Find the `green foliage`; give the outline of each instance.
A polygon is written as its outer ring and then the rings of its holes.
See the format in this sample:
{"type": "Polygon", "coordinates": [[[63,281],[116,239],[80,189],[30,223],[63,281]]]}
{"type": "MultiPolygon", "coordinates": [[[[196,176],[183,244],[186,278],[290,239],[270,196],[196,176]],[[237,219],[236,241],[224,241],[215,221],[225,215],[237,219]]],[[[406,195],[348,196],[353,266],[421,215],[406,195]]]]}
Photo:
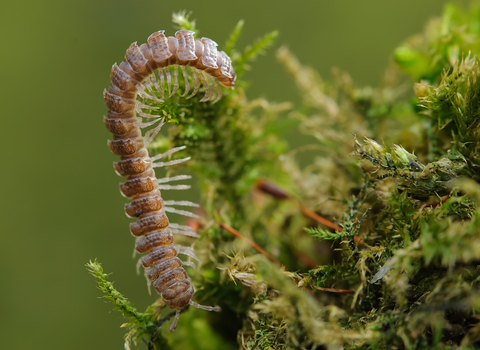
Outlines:
{"type": "MultiPolygon", "coordinates": [[[[459,63],[455,63],[451,69],[445,71],[438,87],[431,86],[424,81],[416,86],[416,93],[421,106],[425,109],[423,113],[437,123],[432,125],[433,129],[438,133],[447,131],[453,144],[451,149],[459,152],[464,155],[469,166],[475,172],[480,165],[477,152],[480,140],[479,128],[480,124],[479,116],[480,88],[478,60],[474,57],[467,56],[459,63]]],[[[442,147],[438,145],[437,152],[443,151],[442,147]]]]}
{"type": "Polygon", "coordinates": [[[186,13],[188,12],[185,10],[179,12],[172,15],[172,20],[174,24],[176,24],[177,29],[182,30],[189,30],[194,31],[198,36],[198,29],[196,28],[196,24],[195,20],[190,20],[189,18],[191,14],[191,12],[186,13]]]}
{"type": "Polygon", "coordinates": [[[337,232],[333,233],[325,229],[319,228],[305,228],[306,233],[307,232],[313,236],[321,240],[337,240],[345,236],[345,234],[341,232],[337,232]]]}
{"type": "Polygon", "coordinates": [[[100,289],[105,295],[104,297],[109,299],[115,306],[115,310],[116,309],[121,312],[124,316],[132,319],[132,322],[135,322],[139,324],[146,324],[146,317],[142,314],[137,311],[123,295],[114,288],[113,283],[107,280],[108,275],[104,273],[101,264],[95,261],[95,262],[90,261],[86,266],[91,275],[96,278],[100,289]]]}
{"type": "Polygon", "coordinates": [[[232,56],[234,48],[242,30],[244,25],[244,21],[240,20],[235,27],[234,30],[229,37],[225,45],[225,49],[224,51],[228,56],[232,56]]]}
{"type": "Polygon", "coordinates": [[[126,327],[129,331],[125,338],[125,348],[130,350],[131,340],[136,344],[138,340],[145,336],[156,345],[166,350],[167,343],[166,339],[161,336],[153,337],[150,340],[151,335],[155,330],[157,321],[153,314],[159,312],[156,310],[160,305],[153,305],[147,309],[145,313],[138,312],[136,308],[133,307],[126,297],[114,288],[113,283],[107,280],[108,275],[104,273],[101,264],[95,261],[94,262],[90,261],[86,266],[91,275],[95,277],[99,288],[103,293],[105,298],[109,300],[113,304],[115,309],[122,313],[123,316],[129,319],[129,322],[122,325],[122,327],[126,327]]]}
{"type": "MultiPolygon", "coordinates": [[[[326,334],[320,344],[332,349],[341,344],[347,349],[458,349],[478,348],[478,307],[479,293],[476,287],[480,276],[478,267],[480,230],[478,202],[478,139],[478,62],[475,54],[480,53],[477,43],[480,37],[476,24],[480,7],[475,4],[467,14],[453,6],[448,6],[441,21],[433,20],[424,34],[409,40],[395,51],[395,61],[414,79],[416,99],[409,99],[402,93],[401,72],[393,65],[388,68],[382,89],[357,88],[347,74],[336,70],[333,84],[324,83],[314,71],[301,65],[285,47],[278,51],[278,57],[295,79],[303,98],[303,106],[290,115],[300,122],[300,130],[314,137],[318,142],[317,148],[323,153],[304,170],[298,169],[293,156],[286,165],[300,187],[300,195],[307,207],[315,207],[322,216],[331,216],[343,230],[334,231],[321,227],[307,227],[306,231],[317,239],[328,243],[338,255],[329,262],[305,273],[297,273],[297,286],[317,289],[316,308],[338,307],[342,316],[323,327],[343,326],[338,335],[326,334]],[[346,142],[351,131],[364,136],[363,142],[350,138],[353,144],[346,142]],[[346,340],[347,331],[352,331],[359,338],[346,340]],[[362,160],[359,168],[348,154],[362,160]],[[383,144],[376,142],[374,138],[384,139],[383,144]]],[[[284,348],[289,332],[300,334],[303,340],[285,348],[308,348],[314,343],[312,335],[305,333],[309,326],[283,318],[285,309],[298,303],[282,298],[290,290],[271,281],[268,285],[278,290],[280,302],[269,311],[283,321],[247,314],[254,320],[255,332],[249,339],[251,350],[265,338],[271,348],[284,348]],[[283,338],[272,343],[273,326],[283,338]]],[[[320,322],[326,319],[316,315],[314,322],[320,322]]]]}
{"type": "Polygon", "coordinates": [[[368,160],[381,168],[389,170],[381,179],[388,177],[394,177],[399,179],[397,184],[399,188],[417,196],[427,196],[436,194],[445,195],[451,190],[453,180],[465,172],[467,164],[466,160],[461,153],[451,151],[444,157],[435,162],[424,165],[417,161],[416,156],[406,151],[402,146],[394,145],[390,151],[373,140],[366,138],[363,146],[355,138],[355,151],[354,155],[368,160]]]}
{"type": "MultiPolygon", "coordinates": [[[[165,327],[159,328],[156,342],[183,349],[207,348],[198,333],[208,335],[210,348],[275,349],[472,349],[480,348],[480,291],[480,192],[479,145],[480,101],[479,65],[476,55],[480,54],[480,4],[473,4],[468,12],[448,4],[441,19],[432,20],[424,32],[409,39],[395,50],[393,63],[388,66],[383,84],[378,88],[356,86],[348,74],[335,69],[333,82],[324,82],[316,71],[301,64],[286,47],[279,48],[277,56],[296,83],[303,102],[294,108],[290,103],[272,104],[262,99],[247,101],[242,73],[249,68],[247,64],[271,44],[277,33],[272,32],[241,52],[234,47],[244,23],[239,21],[224,48],[232,57],[239,79],[235,90],[224,91],[224,97],[215,104],[200,101],[202,96],[188,99],[177,94],[161,104],[139,99],[152,107],[149,113],[164,116],[169,123],[168,135],[160,135],[150,146],[150,152],[161,153],[171,148],[186,145],[179,157],[193,157],[187,166],[200,182],[201,201],[206,214],[199,220],[201,237],[195,245],[202,263],[193,280],[196,287],[195,301],[211,304],[220,303],[223,311],[218,314],[190,310],[180,318],[178,329],[173,335],[164,336],[165,327]],[[313,142],[291,151],[281,139],[281,132],[294,125],[313,142]],[[302,168],[296,158],[301,152],[310,154],[310,163],[302,168]],[[334,232],[318,223],[327,219],[337,226],[334,232]],[[261,254],[255,244],[264,249],[274,263],[261,254]],[[236,235],[224,229],[227,225],[235,229],[236,235]],[[291,109],[288,120],[280,115],[291,109]]],[[[137,340],[152,333],[160,319],[161,304],[151,306],[144,314],[137,312],[106,278],[98,264],[91,263],[90,268],[106,296],[129,320],[129,339],[137,340]]],[[[173,20],[183,28],[195,28],[184,12],[173,20]]],[[[177,172],[179,165],[168,172],[177,172]]]]}
{"type": "MultiPolygon", "coordinates": [[[[253,45],[247,46],[244,50],[243,54],[240,54],[232,49],[232,54],[234,63],[234,67],[238,77],[242,76],[245,70],[249,70],[250,68],[248,62],[252,61],[258,56],[264,53],[264,50],[273,44],[273,42],[278,35],[278,31],[273,31],[268,33],[263,37],[258,39],[253,45]]],[[[238,24],[230,38],[230,41],[234,43],[240,32],[243,25],[243,21],[240,27],[238,24]]]]}
{"type": "Polygon", "coordinates": [[[441,18],[432,19],[426,28],[424,33],[413,36],[403,44],[396,49],[394,54],[395,60],[401,68],[411,75],[417,81],[423,79],[433,83],[437,81],[445,68],[453,65],[470,52],[475,53],[479,52],[480,47],[477,39],[480,29],[480,5],[473,1],[468,11],[464,11],[456,5],[452,4],[447,5],[441,18]]]}

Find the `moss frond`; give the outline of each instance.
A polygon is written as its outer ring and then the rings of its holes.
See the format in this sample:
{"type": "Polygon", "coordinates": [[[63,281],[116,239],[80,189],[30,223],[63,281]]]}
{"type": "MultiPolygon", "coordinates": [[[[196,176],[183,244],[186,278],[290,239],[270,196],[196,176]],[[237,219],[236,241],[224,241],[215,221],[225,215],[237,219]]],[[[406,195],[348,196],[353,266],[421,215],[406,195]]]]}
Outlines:
{"type": "Polygon", "coordinates": [[[177,30],[190,30],[195,32],[198,37],[199,33],[199,32],[196,26],[196,21],[194,20],[190,20],[189,17],[191,16],[191,12],[187,12],[186,10],[183,10],[172,14],[172,21],[175,25],[177,30]]]}
{"type": "Polygon", "coordinates": [[[243,54],[239,55],[238,57],[234,57],[234,67],[237,74],[237,77],[241,77],[245,71],[250,69],[248,62],[252,61],[258,56],[264,53],[266,48],[271,46],[278,35],[278,31],[273,31],[266,34],[261,38],[258,39],[254,44],[247,46],[244,50],[243,54]]]}
{"type": "Polygon", "coordinates": [[[240,20],[235,27],[233,31],[230,35],[228,39],[225,44],[225,48],[224,51],[227,55],[231,57],[233,56],[236,43],[242,31],[244,24],[244,20],[240,20]]]}
{"type": "Polygon", "coordinates": [[[159,312],[163,305],[152,304],[144,313],[139,312],[136,308],[132,306],[128,299],[113,286],[113,283],[108,280],[108,274],[104,273],[103,269],[100,263],[96,261],[90,261],[86,266],[90,274],[96,278],[99,289],[103,292],[105,298],[111,302],[116,310],[120,312],[125,317],[130,321],[121,326],[128,328],[128,332],[125,337],[125,348],[129,350],[132,342],[136,344],[142,337],[146,336],[152,344],[166,349],[167,340],[159,334],[152,338],[151,336],[156,328],[156,324],[158,320],[159,312]]]}

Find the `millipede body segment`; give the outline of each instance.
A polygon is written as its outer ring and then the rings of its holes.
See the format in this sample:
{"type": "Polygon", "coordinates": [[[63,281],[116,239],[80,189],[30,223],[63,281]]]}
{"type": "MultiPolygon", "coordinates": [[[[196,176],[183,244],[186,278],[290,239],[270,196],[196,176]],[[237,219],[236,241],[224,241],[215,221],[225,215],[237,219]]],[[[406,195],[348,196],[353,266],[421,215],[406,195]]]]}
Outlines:
{"type": "Polygon", "coordinates": [[[200,86],[204,84],[205,94],[201,101],[216,101],[222,96],[217,82],[226,87],[234,87],[236,75],[231,65],[231,59],[223,52],[217,52],[217,43],[207,38],[195,41],[194,32],[187,30],[179,30],[174,36],[166,37],[163,31],[152,33],[145,44],[138,46],[135,42],[126,50],[125,61],[113,65],[110,76],[112,84],[104,93],[104,100],[108,108],[108,115],[104,118],[105,126],[113,135],[113,140],[109,140],[108,144],[112,152],[121,158],[113,164],[117,174],[128,179],[120,185],[120,191],[126,197],[132,198],[131,202],[125,205],[126,216],[139,219],[130,225],[130,232],[138,238],[135,248],[138,253],[149,253],[141,259],[141,264],[147,269],[146,274],[168,306],[177,310],[176,316],[170,331],[175,329],[181,309],[190,304],[200,308],[212,311],[220,311],[218,307],[201,306],[192,301],[194,289],[183,265],[193,265],[190,261],[182,262],[176,255],[181,254],[197,258],[192,248],[173,245],[174,233],[196,237],[195,232],[187,226],[169,223],[166,211],[192,216],[189,212],[169,207],[178,205],[197,206],[189,201],[164,201],[160,193],[161,189],[187,189],[187,185],[167,185],[163,183],[190,178],[186,174],[168,178],[157,179],[153,168],[177,164],[190,158],[160,162],[156,161],[185,148],[184,145],[150,158],[146,147],[155,137],[164,123],[163,117],[145,113],[144,109],[161,109],[141,103],[136,96],[161,104],[163,100],[175,94],[179,87],[178,80],[180,67],[185,83],[185,90],[182,96],[186,96],[191,88],[189,79],[193,81],[193,91],[187,98],[194,96],[198,91],[200,86]],[[144,127],[146,132],[142,134],[144,127]]]}

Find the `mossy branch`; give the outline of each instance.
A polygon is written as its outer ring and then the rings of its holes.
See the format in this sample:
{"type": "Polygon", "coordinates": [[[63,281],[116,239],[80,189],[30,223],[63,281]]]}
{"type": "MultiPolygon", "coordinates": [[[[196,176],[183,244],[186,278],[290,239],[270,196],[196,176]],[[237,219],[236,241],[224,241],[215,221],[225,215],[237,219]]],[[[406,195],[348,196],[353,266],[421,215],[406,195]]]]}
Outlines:
{"type": "Polygon", "coordinates": [[[280,32],[277,31],[273,31],[268,33],[263,37],[258,39],[254,44],[246,47],[242,55],[235,57],[234,66],[238,77],[242,77],[245,71],[250,69],[248,62],[252,61],[259,55],[263,54],[267,48],[273,44],[273,42],[280,32]]]}
{"type": "Polygon", "coordinates": [[[137,311],[137,309],[133,307],[126,297],[122,294],[114,287],[112,282],[108,281],[108,274],[104,273],[101,264],[96,261],[91,261],[86,265],[90,274],[96,278],[99,289],[103,292],[104,296],[103,297],[108,299],[113,304],[115,309],[123,314],[125,317],[130,318],[131,322],[144,325],[149,322],[149,316],[148,316],[137,311]]]}
{"type": "Polygon", "coordinates": [[[158,315],[154,317],[154,311],[156,305],[151,305],[144,314],[138,311],[123,294],[118,291],[108,279],[108,274],[104,273],[103,268],[100,263],[95,260],[86,264],[88,272],[96,278],[99,289],[104,293],[103,297],[109,300],[114,306],[115,310],[119,311],[125,317],[130,321],[121,326],[130,329],[125,338],[125,349],[130,350],[131,342],[137,343],[139,339],[145,336],[148,338],[149,349],[154,349],[156,345],[159,348],[166,349],[167,340],[157,332],[159,325],[156,325],[159,313],[158,309],[155,313],[158,315]]]}
{"type": "Polygon", "coordinates": [[[313,236],[321,240],[331,240],[335,241],[340,239],[343,237],[345,237],[345,233],[339,232],[337,231],[333,233],[327,230],[319,228],[305,228],[305,231],[312,235],[313,236]]]}
{"type": "Polygon", "coordinates": [[[240,20],[235,27],[233,31],[230,35],[228,39],[225,44],[225,48],[224,50],[226,54],[230,57],[233,56],[236,43],[242,31],[244,24],[244,20],[240,20]]]}
{"type": "Polygon", "coordinates": [[[176,25],[177,29],[182,30],[190,30],[196,32],[197,37],[199,34],[199,32],[196,26],[196,21],[194,20],[190,20],[189,17],[191,16],[191,12],[187,12],[186,10],[183,10],[172,14],[172,22],[176,25]]]}

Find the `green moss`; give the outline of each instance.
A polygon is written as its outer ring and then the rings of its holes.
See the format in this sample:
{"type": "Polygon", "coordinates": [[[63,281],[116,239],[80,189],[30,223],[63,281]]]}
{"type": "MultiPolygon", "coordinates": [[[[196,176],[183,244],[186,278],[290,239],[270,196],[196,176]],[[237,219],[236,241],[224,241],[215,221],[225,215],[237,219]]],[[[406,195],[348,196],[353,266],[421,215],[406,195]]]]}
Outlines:
{"type": "MultiPolygon", "coordinates": [[[[180,318],[179,329],[170,336],[162,326],[155,341],[159,348],[192,349],[196,348],[293,349],[472,349],[480,348],[480,293],[478,288],[480,279],[480,176],[479,161],[480,92],[478,55],[480,51],[480,5],[475,3],[466,11],[448,4],[441,19],[432,19],[424,32],[409,39],[395,50],[392,63],[385,73],[385,83],[379,88],[357,87],[347,73],[335,69],[333,82],[324,82],[315,71],[302,65],[286,47],[279,48],[277,56],[296,83],[303,102],[295,107],[288,103],[274,104],[262,99],[247,101],[242,75],[250,61],[272,42],[277,34],[272,32],[241,52],[234,47],[244,23],[238,23],[226,45],[239,77],[237,88],[226,92],[217,104],[201,102],[201,95],[189,100],[176,95],[161,105],[152,105],[151,113],[165,115],[170,124],[168,135],[159,136],[150,147],[153,153],[184,145],[189,146],[179,157],[192,156],[188,166],[201,184],[201,200],[206,212],[196,247],[203,263],[193,279],[197,290],[196,301],[221,304],[223,311],[218,314],[190,310],[180,318]],[[298,127],[314,144],[290,151],[280,135],[284,128],[298,127]],[[280,268],[260,254],[249,244],[219,227],[221,223],[232,227],[244,237],[255,242],[284,266],[280,268]],[[297,203],[338,225],[335,232],[303,214],[297,203]],[[311,161],[305,168],[298,165],[297,155],[301,152],[309,153],[311,161]],[[281,196],[275,196],[274,191],[258,185],[259,180],[280,186],[281,196]],[[284,111],[290,111],[288,121],[280,117],[284,111]]],[[[98,263],[89,266],[105,294],[130,321],[128,339],[137,340],[152,334],[160,317],[161,304],[156,304],[141,314],[108,282],[98,263]]],[[[196,26],[184,13],[176,16],[175,22],[182,28],[191,29],[196,26]]]]}

